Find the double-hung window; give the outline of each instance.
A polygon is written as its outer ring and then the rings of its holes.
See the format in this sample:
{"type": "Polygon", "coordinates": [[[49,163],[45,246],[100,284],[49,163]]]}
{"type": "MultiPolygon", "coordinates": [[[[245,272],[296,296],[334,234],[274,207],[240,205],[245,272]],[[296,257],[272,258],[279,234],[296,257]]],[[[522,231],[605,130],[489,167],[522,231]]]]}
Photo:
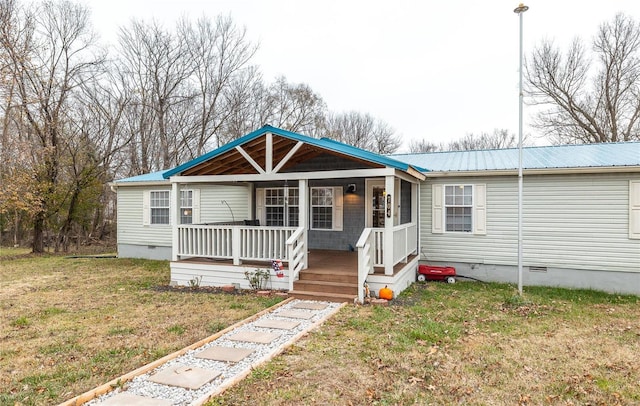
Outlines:
{"type": "Polygon", "coordinates": [[[472,185],[445,185],[445,224],[447,232],[473,232],[473,189],[472,185]]]}
{"type": "Polygon", "coordinates": [[[315,187],[311,189],[311,229],[329,230],[333,229],[333,218],[334,196],[334,188],[330,187],[315,187]]]}
{"type": "Polygon", "coordinates": [[[437,184],[432,184],[432,233],[437,234],[447,232],[467,233],[477,235],[486,235],[487,231],[486,224],[486,184],[451,184],[447,185],[437,184]]]}
{"type": "Polygon", "coordinates": [[[181,190],[180,193],[181,197],[180,202],[181,203],[180,210],[180,224],[193,224],[193,206],[194,201],[193,196],[193,190],[181,190]]]}
{"type": "Polygon", "coordinates": [[[166,225],[170,224],[170,191],[150,191],[150,223],[160,225],[166,225]]]}
{"type": "Polygon", "coordinates": [[[299,222],[299,196],[297,188],[268,188],[264,190],[265,205],[265,222],[266,226],[297,227],[299,222]]]}

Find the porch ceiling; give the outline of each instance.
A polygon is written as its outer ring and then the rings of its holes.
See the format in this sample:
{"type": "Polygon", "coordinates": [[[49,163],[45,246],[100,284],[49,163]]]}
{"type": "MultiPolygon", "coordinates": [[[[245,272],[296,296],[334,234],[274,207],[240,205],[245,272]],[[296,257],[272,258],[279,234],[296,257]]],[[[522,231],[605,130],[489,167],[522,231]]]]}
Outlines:
{"type": "MultiPolygon", "coordinates": [[[[237,148],[231,149],[220,155],[200,163],[184,171],[183,175],[189,176],[208,175],[234,175],[259,174],[259,172],[249,160],[242,154],[238,148],[242,149],[256,164],[265,170],[268,152],[267,143],[267,134],[248,141],[237,148]]],[[[372,168],[383,168],[384,165],[377,164],[349,155],[329,150],[306,143],[302,144],[289,158],[279,170],[286,171],[300,163],[314,158],[322,154],[328,154],[352,161],[361,163],[372,168]]],[[[298,144],[296,140],[273,134],[271,143],[272,147],[272,161],[273,167],[277,167],[298,144]]]]}

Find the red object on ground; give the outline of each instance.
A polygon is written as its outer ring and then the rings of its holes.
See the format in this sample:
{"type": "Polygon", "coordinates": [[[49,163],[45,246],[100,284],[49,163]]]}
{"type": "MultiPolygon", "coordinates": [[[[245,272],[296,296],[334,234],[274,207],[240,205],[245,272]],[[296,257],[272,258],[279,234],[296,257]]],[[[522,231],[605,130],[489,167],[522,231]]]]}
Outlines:
{"type": "Polygon", "coordinates": [[[421,281],[429,280],[432,281],[445,281],[449,283],[455,283],[456,272],[455,267],[447,266],[418,265],[418,280],[421,281]]]}

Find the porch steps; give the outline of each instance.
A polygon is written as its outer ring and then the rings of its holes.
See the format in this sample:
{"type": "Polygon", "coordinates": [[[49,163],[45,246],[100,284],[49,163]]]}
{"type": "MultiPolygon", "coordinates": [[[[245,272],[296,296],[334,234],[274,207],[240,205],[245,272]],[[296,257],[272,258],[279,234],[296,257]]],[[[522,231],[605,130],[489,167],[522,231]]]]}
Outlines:
{"type": "Polygon", "coordinates": [[[295,290],[289,292],[289,295],[294,298],[301,300],[305,300],[324,301],[336,303],[348,303],[353,302],[357,294],[341,294],[324,292],[304,291],[299,291],[295,290]]]}
{"type": "Polygon", "coordinates": [[[346,271],[343,269],[317,269],[313,270],[304,270],[299,273],[299,280],[294,282],[294,289],[289,294],[294,297],[303,300],[316,300],[336,302],[352,302],[358,293],[357,278],[357,274],[350,270],[346,271]]]}

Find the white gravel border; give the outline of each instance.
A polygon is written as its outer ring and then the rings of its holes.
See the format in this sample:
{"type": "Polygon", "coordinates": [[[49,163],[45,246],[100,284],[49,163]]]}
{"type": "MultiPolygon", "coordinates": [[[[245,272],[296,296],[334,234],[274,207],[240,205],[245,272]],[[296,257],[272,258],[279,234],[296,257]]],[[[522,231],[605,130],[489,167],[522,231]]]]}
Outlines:
{"type": "Polygon", "coordinates": [[[292,300],[291,301],[252,321],[235,328],[216,339],[167,362],[152,370],[136,377],[119,388],[86,403],[86,405],[98,405],[107,399],[124,391],[128,393],[151,398],[168,400],[172,401],[174,406],[200,405],[239,381],[249,374],[253,368],[273,358],[308,332],[321,324],[342,307],[345,303],[317,302],[328,306],[321,310],[313,310],[294,308],[298,304],[310,301],[292,300]],[[178,364],[182,364],[221,372],[220,376],[196,390],[174,387],[155,383],[148,380],[151,375],[178,364]],[[253,353],[237,363],[225,362],[196,358],[196,354],[213,346],[220,346],[253,349],[253,353]],[[232,341],[229,337],[241,331],[254,331],[277,332],[281,336],[268,344],[232,341]],[[300,322],[298,326],[291,330],[256,327],[256,323],[263,320],[283,320],[300,322]],[[303,312],[309,312],[315,315],[309,320],[287,318],[279,316],[280,311],[293,310],[303,312]]]}

